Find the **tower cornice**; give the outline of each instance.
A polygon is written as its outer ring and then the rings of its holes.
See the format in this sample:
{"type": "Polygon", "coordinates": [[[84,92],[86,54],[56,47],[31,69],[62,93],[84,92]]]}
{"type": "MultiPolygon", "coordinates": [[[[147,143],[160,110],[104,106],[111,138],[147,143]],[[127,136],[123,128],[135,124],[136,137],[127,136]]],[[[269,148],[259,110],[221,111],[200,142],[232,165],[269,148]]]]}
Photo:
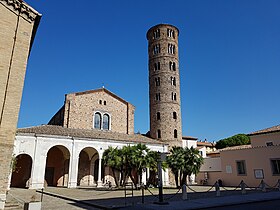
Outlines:
{"type": "Polygon", "coordinates": [[[24,18],[31,22],[35,21],[37,19],[35,18],[42,15],[39,13],[34,9],[26,3],[24,1],[20,0],[0,0],[0,3],[7,7],[9,9],[13,12],[18,14],[22,16],[24,18]]]}
{"type": "Polygon", "coordinates": [[[161,23],[163,24],[158,24],[152,27],[148,30],[146,34],[146,38],[148,39],[148,35],[150,32],[151,31],[155,29],[155,28],[164,27],[171,27],[177,30],[178,37],[179,35],[179,30],[176,26],[169,24],[165,24],[161,23]]]}

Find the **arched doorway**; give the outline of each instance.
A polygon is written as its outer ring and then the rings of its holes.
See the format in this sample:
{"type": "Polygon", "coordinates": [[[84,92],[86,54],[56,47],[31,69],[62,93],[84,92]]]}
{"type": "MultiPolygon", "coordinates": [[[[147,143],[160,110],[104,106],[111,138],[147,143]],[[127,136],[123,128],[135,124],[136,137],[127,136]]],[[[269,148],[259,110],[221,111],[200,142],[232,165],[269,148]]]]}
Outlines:
{"type": "Polygon", "coordinates": [[[17,156],[16,157],[13,162],[13,164],[16,164],[13,167],[13,169],[11,181],[11,187],[29,188],[29,181],[31,174],[32,163],[32,159],[29,155],[25,154],[22,154],[17,156]]]}
{"type": "Polygon", "coordinates": [[[99,161],[99,157],[98,153],[96,149],[90,147],[86,147],[80,152],[79,157],[78,173],[77,184],[79,186],[92,186],[96,184],[98,177],[98,165],[95,163],[99,161]]]}
{"type": "Polygon", "coordinates": [[[69,171],[69,164],[70,154],[67,148],[63,146],[59,145],[53,147],[48,151],[45,172],[45,181],[48,186],[56,186],[67,187],[68,183],[69,171]]]}

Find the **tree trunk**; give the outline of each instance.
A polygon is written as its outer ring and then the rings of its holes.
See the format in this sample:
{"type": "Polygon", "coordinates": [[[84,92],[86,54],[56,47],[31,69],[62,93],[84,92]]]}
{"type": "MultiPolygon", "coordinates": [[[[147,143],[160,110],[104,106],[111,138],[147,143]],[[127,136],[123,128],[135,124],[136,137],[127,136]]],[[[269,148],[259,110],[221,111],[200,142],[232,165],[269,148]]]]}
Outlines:
{"type": "Polygon", "coordinates": [[[179,176],[177,171],[175,174],[174,172],[175,177],[175,180],[176,188],[179,188],[179,184],[178,180],[179,176]]]}
{"type": "Polygon", "coordinates": [[[119,187],[119,184],[117,179],[116,176],[115,172],[116,170],[112,168],[113,176],[116,186],[119,187]]]}
{"type": "Polygon", "coordinates": [[[187,174],[185,173],[183,173],[181,184],[182,187],[185,183],[186,186],[187,183],[186,182],[187,174]]]}

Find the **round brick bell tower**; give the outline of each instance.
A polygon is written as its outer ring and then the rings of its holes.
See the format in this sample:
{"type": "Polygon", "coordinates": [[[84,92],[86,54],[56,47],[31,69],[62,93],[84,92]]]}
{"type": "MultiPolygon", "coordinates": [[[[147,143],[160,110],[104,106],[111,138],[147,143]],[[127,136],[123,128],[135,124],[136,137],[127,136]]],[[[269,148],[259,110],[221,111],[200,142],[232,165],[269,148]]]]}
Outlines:
{"type": "Polygon", "coordinates": [[[167,143],[171,146],[182,146],[182,125],[181,120],[180,85],[179,63],[178,52],[178,40],[179,30],[174,26],[166,24],[159,24],[149,29],[147,33],[149,62],[149,91],[150,113],[150,134],[152,138],[161,140],[167,143]]]}

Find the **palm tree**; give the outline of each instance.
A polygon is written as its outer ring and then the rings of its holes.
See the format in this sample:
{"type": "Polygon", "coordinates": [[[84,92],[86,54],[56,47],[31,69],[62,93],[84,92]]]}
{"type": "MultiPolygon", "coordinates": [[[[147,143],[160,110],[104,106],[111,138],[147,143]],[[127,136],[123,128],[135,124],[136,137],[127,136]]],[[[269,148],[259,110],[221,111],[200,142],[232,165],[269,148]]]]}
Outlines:
{"type": "Polygon", "coordinates": [[[167,164],[171,170],[175,177],[175,183],[177,188],[179,188],[179,184],[178,180],[180,176],[180,170],[183,163],[182,154],[183,154],[182,151],[183,149],[184,148],[175,146],[171,148],[170,153],[171,153],[168,157],[167,155],[166,162],[167,164]]]}
{"type": "Polygon", "coordinates": [[[140,184],[142,181],[142,174],[145,168],[149,167],[154,171],[157,167],[157,163],[158,153],[153,151],[149,150],[146,145],[142,144],[132,145],[125,146],[121,149],[109,147],[108,149],[104,151],[103,158],[103,162],[105,166],[110,166],[113,172],[113,176],[117,186],[123,186],[129,176],[136,187],[138,180],[138,175],[140,178],[140,184]],[[120,173],[120,178],[119,183],[116,177],[116,172],[120,173]]]}
{"type": "Polygon", "coordinates": [[[171,156],[170,154],[167,158],[167,162],[169,167],[173,173],[175,177],[176,187],[179,187],[178,180],[180,177],[180,185],[186,184],[187,175],[188,176],[189,176],[193,174],[197,174],[203,162],[203,159],[199,153],[199,151],[193,147],[189,148],[185,147],[185,148],[175,146],[170,150],[171,156]]]}
{"type": "Polygon", "coordinates": [[[203,159],[199,153],[200,152],[196,149],[192,147],[190,148],[185,147],[183,150],[184,163],[183,163],[181,168],[182,174],[181,185],[186,184],[186,181],[187,177],[193,174],[197,174],[198,173],[200,168],[203,163],[203,159]]]}
{"type": "Polygon", "coordinates": [[[117,179],[116,172],[121,173],[122,173],[122,160],[121,150],[117,148],[114,148],[110,146],[109,148],[105,150],[103,154],[102,161],[103,165],[106,166],[111,167],[113,173],[113,177],[115,181],[117,187],[119,186],[119,182],[117,179]]]}

